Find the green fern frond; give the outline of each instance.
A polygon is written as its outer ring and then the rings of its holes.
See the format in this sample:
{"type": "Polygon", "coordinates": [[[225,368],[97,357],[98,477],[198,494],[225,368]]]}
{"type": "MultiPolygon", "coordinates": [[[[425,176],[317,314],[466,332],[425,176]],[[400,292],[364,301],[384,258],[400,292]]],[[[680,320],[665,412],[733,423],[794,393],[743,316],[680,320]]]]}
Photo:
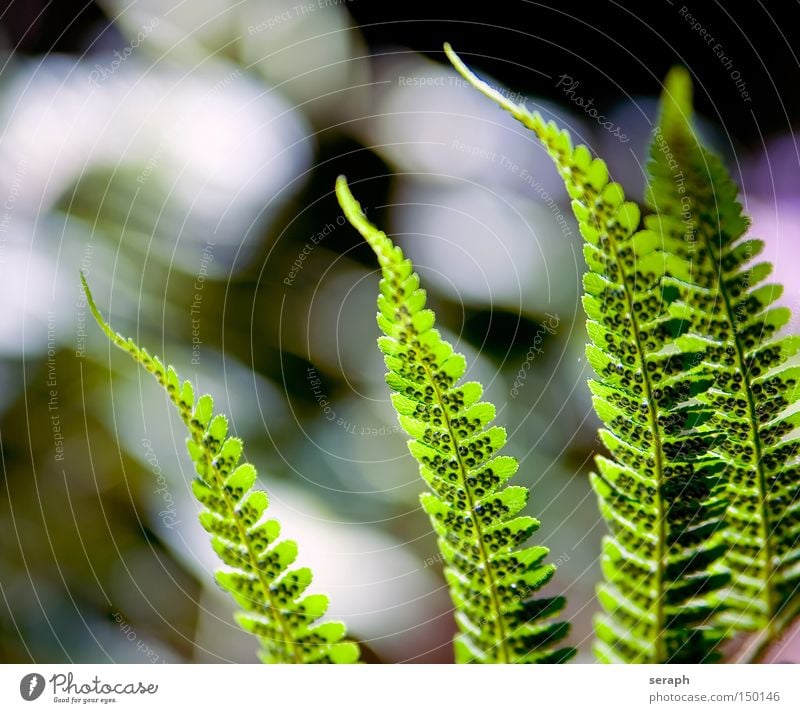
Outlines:
{"type": "Polygon", "coordinates": [[[726,503],[719,482],[720,463],[712,453],[713,437],[699,428],[710,414],[691,400],[711,385],[702,374],[703,342],[678,352],[673,341],[688,328],[681,314],[671,310],[660,288],[663,278],[692,283],[692,263],[652,230],[638,230],[641,213],[637,204],[626,201],[622,187],[609,179],[606,164],[581,145],[573,147],[568,133],[520,104],[513,103],[475,76],[446,44],[445,49],[455,68],[476,87],[533,132],[549,153],[565,183],[585,242],[584,253],[589,270],[584,279],[588,334],[587,356],[600,381],[590,381],[595,409],[606,427],[599,435],[614,458],[599,457],[592,482],[611,533],[604,541],[602,564],[605,580],[597,592],[604,613],[596,621],[598,659],[605,662],[692,662],[710,660],[722,634],[709,623],[715,611],[707,595],[727,583],[727,575],[708,571],[725,550],[719,535],[726,503]]]}
{"type": "Polygon", "coordinates": [[[728,436],[718,449],[724,461],[730,501],[725,538],[728,548],[722,566],[733,574],[729,589],[722,593],[729,610],[723,620],[739,629],[781,631],[783,617],[795,615],[800,604],[800,439],[790,437],[800,423],[797,406],[800,395],[800,367],[784,365],[788,357],[800,350],[800,336],[774,337],[792,316],[786,307],[769,307],[783,293],[780,284],[762,284],[771,272],[771,264],[751,262],[763,249],[762,241],[744,238],[749,224],[737,199],[737,188],[719,158],[704,147],[692,127],[692,86],[686,69],[675,68],[665,82],[660,121],[652,141],[647,200],[654,213],[645,222],[672,244],[681,245],[692,265],[691,282],[673,278],[665,280],[665,291],[671,293],[673,313],[682,315],[691,326],[680,346],[699,341],[705,345],[704,365],[713,378],[713,386],[698,398],[712,409],[714,416],[705,426],[728,436]]]}
{"type": "Polygon", "coordinates": [[[480,400],[484,389],[478,382],[462,382],[467,362],[434,329],[435,313],[425,308],[426,297],[411,263],[385,234],[369,223],[350,192],[344,177],[337,179],[336,192],[344,213],[374,250],[381,268],[378,323],[385,336],[378,340],[388,371],[386,378],[401,425],[411,438],[409,449],[420,465],[420,474],[433,492],[421,495],[421,502],[437,534],[460,632],[454,641],[457,663],[520,663],[563,662],[575,653],[571,648],[553,648],[567,634],[568,624],[551,620],[564,607],[564,598],[534,599],[533,594],[551,579],[556,566],[545,563],[548,548],[523,546],[541,524],[532,517],[519,515],[527,503],[529,493],[525,487],[506,485],[519,466],[514,458],[496,454],[506,443],[506,430],[489,424],[495,419],[495,406],[480,400]]]}
{"type": "Polygon", "coordinates": [[[280,527],[278,521],[264,517],[269,502],[265,492],[253,489],[258,474],[250,463],[239,464],[243,448],[242,440],[227,435],[228,423],[224,415],[214,415],[212,396],[204,395],[196,400],[192,383],[179,379],[175,370],[137,346],[133,340],[114,332],[99,312],[85,278],[81,273],[81,279],[91,313],[107,337],[155,377],[176,407],[188,430],[187,449],[197,471],[192,486],[193,493],[204,508],[199,517],[201,525],[211,536],[212,548],[226,567],[216,574],[217,583],[233,597],[242,610],[236,617],[240,627],[259,638],[261,645],[260,657],[266,663],[354,663],[359,657],[358,645],[344,640],[345,626],[339,622],[316,623],[327,611],[328,597],[320,594],[302,596],[313,579],[309,568],[288,569],[297,557],[297,544],[290,540],[279,540],[280,527]]]}

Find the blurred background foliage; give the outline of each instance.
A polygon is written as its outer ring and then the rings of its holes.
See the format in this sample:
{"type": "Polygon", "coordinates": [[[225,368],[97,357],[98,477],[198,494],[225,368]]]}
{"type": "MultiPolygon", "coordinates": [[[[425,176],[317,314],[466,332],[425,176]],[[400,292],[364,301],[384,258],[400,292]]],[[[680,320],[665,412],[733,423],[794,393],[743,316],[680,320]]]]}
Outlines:
{"type": "Polygon", "coordinates": [[[444,331],[470,359],[470,377],[484,381],[510,434],[510,451],[522,460],[520,482],[533,488],[531,509],[544,523],[537,542],[549,546],[560,571],[549,589],[567,594],[573,642],[589,654],[599,540],[603,531],[587,481],[597,426],[584,385],[581,242],[558,177],[532,137],[455,78],[439,51],[446,38],[483,73],[502,78],[532,105],[557,119],[604,157],[632,196],[641,195],[643,160],[662,76],[677,61],[693,70],[707,130],[743,186],[743,197],[797,315],[800,289],[790,273],[798,258],[800,160],[792,130],[800,114],[797,60],[780,32],[786,8],[742,10],[740,18],[698,2],[692,12],[731,54],[752,100],[676,7],[643,8],[629,3],[521,3],[470,9],[459,3],[369,3],[364,0],[206,0],[199,2],[27,0],[3,3],[0,25],[0,298],[0,435],[3,487],[0,493],[0,661],[109,662],[254,661],[255,645],[232,624],[232,604],[212,585],[213,556],[197,523],[183,434],[163,394],[121,354],[113,353],[88,318],[76,274],[82,267],[114,326],[171,362],[227,411],[272,498],[273,511],[315,572],[315,589],[331,594],[331,614],[345,619],[373,662],[450,662],[453,623],[429,524],[417,505],[421,485],[387,400],[374,316],[377,279],[373,256],[341,218],[332,193],[335,176],[344,171],[371,218],[392,233],[419,267],[444,331]],[[630,139],[621,143],[578,103],[588,99],[630,139]]]}

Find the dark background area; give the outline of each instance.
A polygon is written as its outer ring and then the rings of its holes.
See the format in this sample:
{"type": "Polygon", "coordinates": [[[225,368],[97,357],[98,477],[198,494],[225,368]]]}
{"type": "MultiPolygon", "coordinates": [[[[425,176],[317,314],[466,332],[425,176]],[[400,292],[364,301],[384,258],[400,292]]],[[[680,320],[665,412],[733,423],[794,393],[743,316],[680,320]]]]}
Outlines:
{"type": "MultiPolygon", "coordinates": [[[[759,144],[762,135],[784,130],[788,120],[795,123],[800,115],[800,76],[796,45],[800,16],[800,3],[751,0],[736,3],[657,0],[650,2],[529,2],[465,3],[452,0],[408,0],[397,4],[357,0],[345,4],[372,48],[399,45],[441,60],[440,48],[444,37],[474,65],[522,91],[559,100],[559,92],[540,74],[568,74],[590,85],[598,101],[614,100],[626,95],[651,94],[671,66],[678,62],[690,67],[698,85],[704,88],[695,97],[698,111],[712,117],[738,101],[739,95],[724,66],[709,59],[709,45],[696,33],[689,31],[683,8],[710,32],[734,60],[752,95],[752,116],[745,112],[724,112],[725,124],[740,143],[759,144]]],[[[2,20],[14,45],[27,54],[83,51],[88,37],[108,20],[97,5],[79,0],[4,2],[2,20]]]]}

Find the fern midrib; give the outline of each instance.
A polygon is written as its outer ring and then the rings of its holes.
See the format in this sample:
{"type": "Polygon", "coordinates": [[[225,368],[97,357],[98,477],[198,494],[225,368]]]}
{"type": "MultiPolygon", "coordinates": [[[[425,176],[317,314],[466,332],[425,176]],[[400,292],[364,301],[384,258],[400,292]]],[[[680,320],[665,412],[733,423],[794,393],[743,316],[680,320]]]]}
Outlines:
{"type": "Polygon", "coordinates": [[[224,480],[209,455],[206,447],[192,425],[192,414],[188,404],[183,404],[179,396],[166,380],[166,367],[163,376],[156,375],[153,365],[155,360],[138,347],[132,340],[127,340],[112,329],[99,312],[84,276],[81,272],[81,281],[85,291],[90,311],[102,330],[113,344],[128,354],[147,371],[153,375],[166,392],[170,400],[177,408],[181,419],[187,428],[194,443],[200,447],[207,465],[214,473],[221,493],[228,509],[232,514],[238,530],[247,550],[251,565],[256,573],[268,599],[274,618],[291,647],[293,657],[296,663],[303,663],[302,655],[298,650],[299,645],[291,635],[291,631],[281,615],[280,610],[275,604],[268,581],[264,580],[263,574],[258,567],[258,560],[248,540],[246,530],[236,515],[235,504],[224,486],[224,480]]]}
{"type": "Polygon", "coordinates": [[[439,407],[442,411],[449,435],[451,439],[458,464],[461,478],[461,484],[464,489],[469,509],[474,519],[476,536],[480,557],[488,580],[490,595],[496,615],[497,629],[500,649],[498,658],[500,663],[511,663],[508,649],[506,632],[503,620],[502,609],[488,554],[483,541],[483,531],[478,518],[474,511],[475,499],[467,483],[467,476],[468,470],[464,464],[459,449],[459,441],[457,435],[452,427],[448,410],[442,398],[442,394],[438,385],[435,380],[428,364],[424,364],[425,371],[433,387],[439,407]]]}
{"type": "MultiPolygon", "coordinates": [[[[272,595],[270,584],[259,567],[258,558],[251,545],[246,530],[236,512],[236,503],[225,488],[223,479],[201,439],[192,432],[194,441],[202,450],[207,466],[214,472],[216,483],[240,535],[241,542],[245,544],[250,566],[256,574],[268,600],[273,620],[277,623],[285,639],[285,643],[290,645],[294,661],[298,664],[303,663],[303,657],[299,649],[299,645],[291,634],[291,630],[281,615],[278,607],[272,595]]],[[[191,429],[190,423],[185,424],[191,429]]]]}
{"type": "Polygon", "coordinates": [[[713,238],[702,241],[713,262],[718,289],[723,301],[736,352],[737,365],[742,375],[742,387],[748,406],[748,415],[755,453],[757,481],[759,488],[759,505],[763,545],[761,549],[765,563],[766,579],[764,589],[764,599],[767,606],[767,628],[771,633],[777,612],[773,578],[775,573],[773,559],[769,512],[767,500],[766,478],[762,463],[762,446],[756,406],[752,391],[750,373],[746,370],[744,350],[736,327],[735,316],[724,280],[720,277],[721,263],[721,256],[714,251],[713,238]]]}
{"type": "MultiPolygon", "coordinates": [[[[663,632],[665,620],[663,593],[666,565],[666,524],[662,488],[664,478],[661,440],[657,423],[657,415],[652,395],[652,390],[646,367],[645,357],[635,316],[632,297],[627,284],[623,281],[624,288],[643,374],[643,378],[648,405],[648,417],[654,438],[656,469],[658,483],[657,492],[657,503],[659,532],[657,552],[657,604],[656,617],[657,635],[655,643],[656,663],[664,658],[663,632]]],[[[476,76],[453,51],[449,44],[445,43],[445,52],[456,70],[472,84],[476,89],[495,102],[533,132],[547,148],[560,174],[565,181],[572,180],[572,173],[576,168],[564,160],[561,150],[556,147],[551,151],[546,137],[541,134],[533,115],[522,105],[516,104],[487,83],[476,76]]],[[[615,241],[610,232],[606,230],[616,262],[620,269],[621,274],[625,275],[625,269],[619,258],[615,241]]],[[[602,233],[602,226],[598,224],[597,229],[602,233]]]]}
{"type": "MultiPolygon", "coordinates": [[[[663,638],[666,617],[664,608],[666,560],[667,553],[666,542],[666,519],[664,511],[663,489],[664,481],[662,449],[662,442],[658,425],[656,406],[653,398],[651,381],[646,368],[646,357],[642,344],[639,327],[635,314],[633,297],[625,274],[625,266],[619,255],[616,241],[608,230],[607,234],[614,258],[623,276],[622,281],[643,376],[643,382],[648,408],[648,418],[654,441],[655,470],[657,475],[657,511],[658,533],[656,553],[656,620],[655,663],[665,662],[666,652],[663,638]]],[[[598,224],[597,229],[603,228],[598,224]]]]}
{"type": "MultiPolygon", "coordinates": [[[[654,644],[654,655],[656,664],[666,659],[666,651],[663,638],[666,618],[664,606],[667,550],[666,543],[667,527],[663,494],[664,477],[663,466],[662,441],[658,425],[658,416],[651,383],[646,366],[646,356],[643,346],[638,323],[635,314],[633,296],[626,275],[625,266],[619,255],[617,243],[610,230],[603,229],[602,221],[595,218],[597,233],[607,235],[613,256],[622,276],[622,282],[643,378],[643,384],[648,407],[648,419],[653,439],[655,466],[657,485],[656,507],[657,511],[658,532],[656,552],[656,638],[654,644]]],[[[531,130],[547,146],[547,136],[542,136],[528,114],[511,103],[501,102],[515,117],[531,130]]],[[[551,155],[562,179],[573,182],[577,167],[563,159],[562,152],[555,150],[551,155]]],[[[592,199],[597,197],[586,191],[585,195],[589,200],[585,202],[592,216],[591,203],[592,199]]]]}

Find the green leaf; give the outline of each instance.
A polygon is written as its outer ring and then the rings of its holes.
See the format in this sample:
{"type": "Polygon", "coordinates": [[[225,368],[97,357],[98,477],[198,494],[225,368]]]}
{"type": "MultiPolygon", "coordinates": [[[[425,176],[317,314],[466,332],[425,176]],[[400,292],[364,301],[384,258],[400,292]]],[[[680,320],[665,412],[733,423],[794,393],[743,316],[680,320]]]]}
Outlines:
{"type": "Polygon", "coordinates": [[[433,493],[422,494],[421,501],[437,533],[460,632],[454,642],[457,662],[502,663],[526,663],[567,660],[574,652],[570,648],[556,648],[567,632],[567,624],[547,622],[560,607],[536,605],[535,593],[552,577],[555,567],[540,564],[548,549],[522,547],[538,524],[533,518],[515,517],[527,503],[528,489],[504,484],[518,467],[514,458],[496,455],[506,442],[505,429],[488,425],[495,418],[495,407],[480,400],[483,388],[475,382],[458,383],[466,371],[466,361],[434,330],[435,315],[425,307],[425,294],[410,262],[385,234],[369,223],[348,188],[343,176],[336,183],[337,197],[346,215],[375,251],[382,270],[377,322],[386,336],[378,340],[389,370],[386,378],[401,425],[412,439],[408,445],[433,493]]]}
{"type": "Polygon", "coordinates": [[[188,381],[181,383],[173,367],[165,369],[160,360],[151,357],[131,340],[115,333],[99,312],[85,278],[80,275],[90,310],[102,330],[114,344],[127,352],[165,387],[188,430],[187,448],[198,477],[192,481],[192,492],[205,509],[199,515],[200,524],[212,537],[212,547],[227,569],[217,571],[216,581],[244,609],[235,616],[242,628],[258,637],[261,644],[260,659],[269,663],[352,663],[358,661],[359,649],[355,643],[344,641],[345,626],[338,622],[315,623],[327,610],[327,596],[315,595],[300,598],[311,582],[312,574],[308,568],[288,569],[297,557],[297,544],[290,540],[277,541],[281,529],[276,521],[262,519],[269,503],[265,492],[252,489],[257,479],[256,469],[248,463],[237,466],[244,447],[240,439],[227,436],[228,422],[224,415],[213,415],[212,397],[204,394],[194,404],[194,389],[188,381]]]}
{"type": "Polygon", "coordinates": [[[601,588],[600,602],[604,612],[597,620],[598,658],[610,662],[689,662],[710,660],[719,637],[707,628],[712,606],[706,601],[695,607],[695,598],[723,585],[721,577],[701,579],[712,555],[718,556],[724,506],[711,449],[716,440],[699,425],[711,418],[706,409],[690,408],[688,402],[711,383],[702,374],[703,344],[693,342],[685,354],[677,350],[675,340],[686,331],[686,315],[669,311],[673,294],[664,290],[665,279],[689,284],[694,273],[688,250],[679,240],[665,240],[658,224],[647,223],[640,231],[640,208],[626,200],[622,186],[610,181],[606,165],[583,146],[573,148],[568,133],[520,104],[516,104],[475,76],[446,44],[445,51],[456,69],[474,86],[532,131],[548,151],[565,183],[584,239],[588,273],[584,278],[587,325],[591,341],[586,355],[599,380],[591,383],[595,407],[606,427],[599,435],[613,458],[599,458],[592,482],[611,533],[604,542],[603,567],[606,583],[601,588]]]}
{"type": "Polygon", "coordinates": [[[251,489],[255,483],[257,476],[255,468],[251,464],[247,463],[238,467],[224,482],[225,487],[233,492],[239,491],[243,492],[251,489]]]}
{"type": "Polygon", "coordinates": [[[767,308],[783,292],[780,285],[757,286],[772,272],[770,263],[751,264],[764,245],[760,240],[744,239],[749,223],[737,198],[738,190],[720,159],[706,149],[693,126],[692,87],[687,70],[676,67],[667,77],[661,103],[661,116],[650,150],[648,202],[653,213],[647,223],[668,242],[681,246],[692,259],[694,281],[701,289],[683,290],[675,299],[687,307],[688,332],[706,340],[704,366],[713,377],[713,388],[697,397],[710,407],[712,415],[703,428],[727,436],[716,448],[724,463],[723,477],[728,491],[726,554],[717,570],[732,573],[730,584],[718,597],[726,607],[723,623],[740,629],[779,632],[785,615],[800,610],[800,571],[795,564],[800,556],[800,480],[797,476],[798,450],[787,439],[797,426],[800,369],[783,367],[787,358],[796,351],[797,337],[776,341],[775,335],[790,319],[788,308],[767,308]]]}

